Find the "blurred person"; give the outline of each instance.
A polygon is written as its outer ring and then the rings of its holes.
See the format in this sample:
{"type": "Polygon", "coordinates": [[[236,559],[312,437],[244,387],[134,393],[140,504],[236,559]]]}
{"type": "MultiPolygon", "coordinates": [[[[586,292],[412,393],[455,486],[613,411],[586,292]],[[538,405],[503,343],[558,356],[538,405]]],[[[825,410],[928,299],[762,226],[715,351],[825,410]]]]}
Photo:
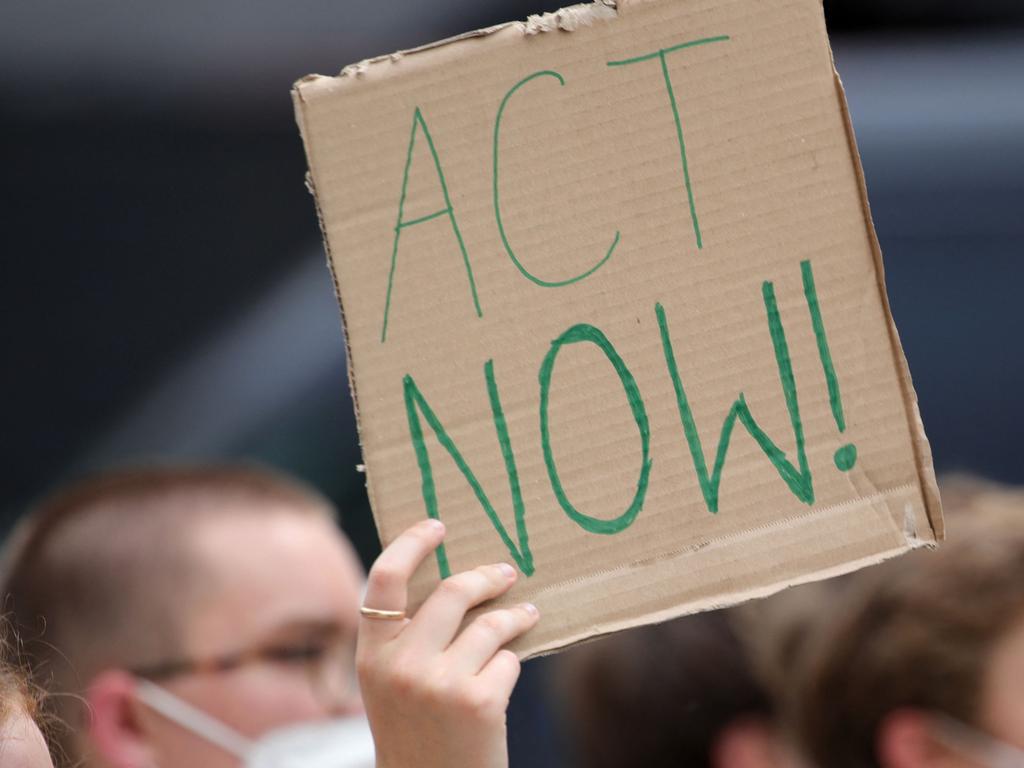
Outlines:
{"type": "Polygon", "coordinates": [[[276,755],[294,752],[297,738],[310,753],[303,765],[317,766],[318,755],[333,755],[338,765],[372,765],[372,745],[354,681],[354,646],[363,576],[351,547],[337,529],[329,502],[295,482],[260,469],[239,467],[138,468],[98,475],[57,492],[23,520],[5,545],[0,584],[36,682],[53,694],[47,700],[70,729],[61,746],[69,763],[98,768],[237,766],[245,756],[254,764],[283,764],[276,755]]]}
{"type": "Polygon", "coordinates": [[[788,764],[787,751],[775,728],[775,706],[756,673],[736,632],[734,608],[679,618],[668,623],[626,631],[570,651],[562,661],[568,718],[577,768],[615,768],[634,765],[649,768],[779,768],[788,764]]]}
{"type": "Polygon", "coordinates": [[[367,585],[367,605],[361,605],[363,574],[349,543],[338,530],[330,503],[300,484],[262,469],[223,466],[137,469],[98,475],[56,493],[25,518],[5,546],[0,585],[25,640],[25,656],[70,733],[60,744],[67,763],[91,768],[344,767],[374,765],[374,750],[355,676],[356,633],[362,631],[361,664],[380,768],[431,766],[425,749],[434,744],[438,766],[480,768],[504,766],[504,709],[518,673],[518,661],[499,647],[535,622],[536,612],[520,608],[486,613],[458,634],[466,610],[512,586],[516,574],[506,565],[487,566],[446,579],[412,620],[404,618],[405,584],[414,567],[440,543],[444,525],[427,520],[400,537],[380,558],[367,585]],[[474,683],[481,666],[494,672],[474,683]],[[481,748],[494,760],[479,760],[481,748]]]}
{"type": "Polygon", "coordinates": [[[852,575],[821,617],[813,621],[802,644],[803,657],[795,668],[787,711],[797,740],[811,764],[831,768],[967,768],[1024,766],[1024,493],[977,482],[969,484],[944,484],[943,495],[948,514],[949,540],[936,551],[921,550],[852,575]]]}

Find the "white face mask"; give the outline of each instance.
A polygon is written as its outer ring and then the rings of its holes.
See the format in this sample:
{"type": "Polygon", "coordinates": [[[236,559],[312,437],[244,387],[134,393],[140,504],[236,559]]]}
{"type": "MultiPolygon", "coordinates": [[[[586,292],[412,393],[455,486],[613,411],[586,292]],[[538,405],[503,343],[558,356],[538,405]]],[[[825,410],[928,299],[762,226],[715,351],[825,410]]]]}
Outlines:
{"type": "Polygon", "coordinates": [[[237,731],[150,681],[139,679],[136,694],[140,700],[156,712],[207,741],[240,758],[246,768],[373,768],[375,761],[373,741],[367,720],[362,716],[294,724],[273,730],[254,740],[246,738],[237,731]]]}
{"type": "Polygon", "coordinates": [[[932,717],[935,734],[939,741],[962,756],[969,758],[988,768],[1024,768],[1024,750],[1005,743],[963,722],[943,714],[939,714],[932,717]]]}

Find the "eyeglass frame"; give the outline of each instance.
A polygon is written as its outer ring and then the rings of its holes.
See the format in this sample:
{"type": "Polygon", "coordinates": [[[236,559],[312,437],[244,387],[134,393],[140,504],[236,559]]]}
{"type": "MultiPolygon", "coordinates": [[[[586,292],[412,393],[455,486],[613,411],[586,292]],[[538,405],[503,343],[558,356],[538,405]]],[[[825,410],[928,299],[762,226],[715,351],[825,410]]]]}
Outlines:
{"type": "Polygon", "coordinates": [[[126,670],[134,676],[155,682],[185,675],[217,675],[263,663],[285,665],[302,662],[306,668],[313,694],[327,706],[346,703],[358,697],[358,684],[355,671],[355,637],[343,632],[335,632],[333,637],[318,647],[309,642],[267,641],[249,648],[203,658],[180,658],[131,667],[126,670]],[[330,693],[324,668],[333,656],[335,662],[343,658],[347,661],[347,679],[338,692],[330,693]]]}

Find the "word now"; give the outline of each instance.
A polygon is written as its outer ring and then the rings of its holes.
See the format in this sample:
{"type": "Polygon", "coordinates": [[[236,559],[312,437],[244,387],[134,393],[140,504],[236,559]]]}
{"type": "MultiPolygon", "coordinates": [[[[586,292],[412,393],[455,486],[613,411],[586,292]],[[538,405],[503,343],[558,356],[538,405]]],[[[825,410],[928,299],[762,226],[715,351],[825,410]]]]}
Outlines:
{"type": "MultiPolygon", "coordinates": [[[[586,531],[597,534],[617,534],[628,528],[641,512],[647,491],[652,463],[648,413],[634,376],[608,337],[594,325],[580,324],[570,327],[553,341],[540,365],[538,377],[541,446],[550,484],[558,503],[567,516],[586,531]],[[596,518],[575,507],[562,486],[550,438],[549,398],[556,361],[563,347],[584,343],[593,344],[604,353],[623,387],[641,440],[642,462],[632,501],[621,514],[612,519],[596,518]]],[[[654,305],[667,372],[672,383],[682,428],[705,503],[710,513],[718,512],[719,491],[730,441],[737,421],[749,432],[792,493],[806,505],[815,502],[812,475],[808,462],[795,380],[784,327],[778,310],[773,282],[762,283],[762,295],[780,383],[797,448],[795,465],[759,425],[740,392],[722,426],[710,469],[673,348],[667,318],[661,303],[654,305]]],[[[410,435],[422,480],[422,493],[428,516],[439,519],[439,504],[423,425],[424,421],[461,472],[505,546],[524,574],[531,575],[535,572],[516,461],[494,371],[493,360],[486,361],[483,371],[494,425],[511,493],[515,525],[515,540],[503,524],[489,498],[464,457],[411,375],[403,377],[404,399],[410,435]]],[[[840,434],[846,427],[840,391],[821,314],[811,264],[804,260],[801,265],[804,292],[826,381],[832,412],[840,434]]],[[[839,471],[848,471],[856,464],[856,445],[845,444],[835,452],[834,461],[839,471]]],[[[442,579],[451,573],[443,543],[435,552],[442,579]]]]}

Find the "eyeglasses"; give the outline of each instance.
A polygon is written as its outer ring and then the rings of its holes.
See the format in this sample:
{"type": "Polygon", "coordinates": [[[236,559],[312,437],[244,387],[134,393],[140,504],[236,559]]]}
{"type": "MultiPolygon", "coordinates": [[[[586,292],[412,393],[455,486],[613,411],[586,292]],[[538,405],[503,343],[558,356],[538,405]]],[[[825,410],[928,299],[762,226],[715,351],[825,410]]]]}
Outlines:
{"type": "Polygon", "coordinates": [[[220,674],[256,664],[266,664],[289,669],[301,668],[308,678],[314,695],[325,707],[332,708],[348,705],[359,696],[355,668],[355,637],[339,632],[332,632],[298,641],[275,641],[231,653],[199,659],[182,658],[131,668],[132,674],[155,682],[189,674],[220,674]]]}

